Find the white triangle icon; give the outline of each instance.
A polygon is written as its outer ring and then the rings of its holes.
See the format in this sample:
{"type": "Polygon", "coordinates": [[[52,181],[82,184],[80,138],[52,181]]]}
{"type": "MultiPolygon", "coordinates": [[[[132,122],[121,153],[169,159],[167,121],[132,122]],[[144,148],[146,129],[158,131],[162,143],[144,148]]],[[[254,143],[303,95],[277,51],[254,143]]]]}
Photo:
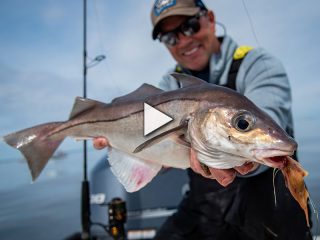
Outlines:
{"type": "Polygon", "coordinates": [[[173,120],[174,119],[156,109],[146,103],[144,103],[144,136],[145,136],[173,120]]]}

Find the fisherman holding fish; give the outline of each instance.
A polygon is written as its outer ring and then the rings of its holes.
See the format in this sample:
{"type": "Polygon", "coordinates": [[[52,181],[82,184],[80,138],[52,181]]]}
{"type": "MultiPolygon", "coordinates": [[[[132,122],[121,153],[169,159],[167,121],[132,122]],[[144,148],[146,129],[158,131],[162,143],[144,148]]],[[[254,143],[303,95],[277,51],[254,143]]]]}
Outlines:
{"type": "MultiPolygon", "coordinates": [[[[286,187],[282,174],[277,174],[273,182],[273,169],[266,166],[251,162],[247,162],[241,166],[227,169],[209,168],[198,161],[196,150],[191,149],[190,156],[191,169],[188,169],[190,189],[180,204],[177,212],[167,220],[157,234],[155,239],[160,240],[177,239],[260,239],[282,239],[301,240],[312,239],[310,230],[307,226],[303,212],[286,187]]],[[[173,90],[179,88],[179,83],[169,73],[176,72],[195,76],[211,83],[231,88],[246,96],[275,120],[288,134],[292,135],[291,91],[286,72],[278,60],[263,49],[239,46],[230,36],[216,37],[215,15],[212,10],[208,9],[201,0],[156,0],[151,11],[151,16],[153,27],[152,38],[163,43],[177,63],[174,69],[164,76],[159,86],[165,90],[173,90]]],[[[108,141],[104,138],[98,138],[94,140],[94,148],[101,149],[108,145],[108,141]]]]}
{"type": "Polygon", "coordinates": [[[156,240],[181,239],[216,239],[223,240],[256,239],[263,240],[272,239],[311,240],[311,224],[308,203],[309,194],[304,183],[304,177],[308,174],[296,160],[291,157],[297,148],[297,144],[293,138],[293,127],[291,109],[291,93],[286,73],[282,65],[278,60],[263,49],[240,46],[229,36],[216,37],[215,32],[215,15],[199,0],[156,0],[151,13],[153,27],[152,38],[163,43],[176,61],[176,66],[165,75],[160,83],[160,88],[144,83],[137,90],[106,103],[86,98],[77,97],[68,120],[41,124],[8,134],[2,138],[7,144],[21,152],[27,161],[33,180],[37,178],[55,152],[66,137],[72,137],[78,139],[94,139],[94,146],[99,149],[109,146],[108,159],[112,171],[128,192],[137,191],[145,186],[156,176],[163,166],[188,169],[190,191],[186,193],[175,214],[169,217],[157,233],[156,240]],[[145,136],[143,122],[145,102],[170,116],[172,121],[145,136]]]}

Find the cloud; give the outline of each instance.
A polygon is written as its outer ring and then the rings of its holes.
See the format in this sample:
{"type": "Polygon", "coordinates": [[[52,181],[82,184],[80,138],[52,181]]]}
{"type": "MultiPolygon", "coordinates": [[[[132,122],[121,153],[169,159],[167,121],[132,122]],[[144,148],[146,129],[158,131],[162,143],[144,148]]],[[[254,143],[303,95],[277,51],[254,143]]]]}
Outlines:
{"type": "Polygon", "coordinates": [[[56,26],[60,24],[64,21],[66,20],[66,18],[67,14],[66,9],[61,3],[57,2],[49,2],[48,4],[43,6],[42,11],[40,12],[42,20],[46,25],[51,27],[56,26]]]}
{"type": "Polygon", "coordinates": [[[41,72],[33,72],[21,71],[9,68],[3,65],[0,65],[1,71],[1,78],[5,80],[1,82],[0,95],[0,106],[2,118],[0,122],[1,124],[0,136],[5,132],[27,127],[32,124],[40,123],[44,121],[63,120],[67,118],[73,102],[76,92],[80,92],[80,85],[77,86],[74,79],[68,79],[51,73],[41,72]],[[68,94],[62,89],[64,88],[68,89],[68,94]]]}
{"type": "MultiPolygon", "coordinates": [[[[144,3],[138,4],[129,2],[125,4],[126,8],[122,9],[121,14],[115,14],[109,15],[104,12],[100,12],[102,17],[96,18],[104,22],[96,22],[92,25],[96,26],[94,31],[91,32],[90,37],[92,52],[99,54],[99,50],[104,49],[106,56],[106,60],[93,69],[89,70],[90,79],[92,79],[90,88],[95,89],[90,92],[99,98],[102,96],[101,89],[106,90],[105,98],[107,94],[115,98],[117,93],[121,95],[131,91],[146,82],[156,85],[168,68],[173,66],[174,63],[164,46],[158,42],[151,41],[151,30],[150,15],[151,4],[144,3]],[[97,29],[98,25],[103,30],[102,33],[97,29]],[[113,89],[109,92],[107,89],[113,89]],[[132,11],[133,7],[136,11],[132,11]]],[[[118,10],[114,9],[115,13],[118,10]]]]}

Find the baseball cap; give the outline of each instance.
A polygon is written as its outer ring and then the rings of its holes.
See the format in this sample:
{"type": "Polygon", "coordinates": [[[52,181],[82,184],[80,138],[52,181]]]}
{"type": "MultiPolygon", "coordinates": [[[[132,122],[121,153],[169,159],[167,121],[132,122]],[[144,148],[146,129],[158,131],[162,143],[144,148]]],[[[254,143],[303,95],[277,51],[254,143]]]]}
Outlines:
{"type": "Polygon", "coordinates": [[[159,24],[161,20],[170,16],[180,15],[187,16],[192,16],[196,14],[200,9],[207,9],[206,7],[201,0],[156,0],[152,8],[151,14],[151,18],[153,26],[152,37],[155,41],[159,33],[159,24]]]}

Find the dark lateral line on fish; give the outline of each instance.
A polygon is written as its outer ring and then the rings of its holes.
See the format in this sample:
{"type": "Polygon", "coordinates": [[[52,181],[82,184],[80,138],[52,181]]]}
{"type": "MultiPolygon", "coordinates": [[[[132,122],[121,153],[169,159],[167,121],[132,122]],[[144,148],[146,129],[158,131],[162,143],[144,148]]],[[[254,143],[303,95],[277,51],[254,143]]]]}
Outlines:
{"type": "MultiPolygon", "coordinates": [[[[103,122],[112,122],[129,117],[134,114],[137,114],[144,111],[145,110],[138,110],[140,111],[133,112],[125,116],[109,120],[100,120],[90,121],[82,122],[69,126],[66,127],[57,131],[51,133],[47,136],[49,137],[53,135],[58,134],[61,132],[73,127],[82,125],[87,124],[91,124],[103,122]]],[[[197,99],[179,98],[181,99],[169,100],[156,104],[152,106],[155,107],[168,102],[175,101],[185,100],[189,100],[197,102],[198,102],[202,101],[197,99]]],[[[147,98],[145,102],[147,102],[148,99],[147,98]]]]}
{"type": "Polygon", "coordinates": [[[59,134],[61,132],[74,127],[87,124],[92,124],[104,122],[112,122],[122,119],[129,117],[131,116],[129,115],[135,114],[140,112],[136,112],[131,114],[120,118],[108,120],[98,120],[92,121],[80,122],[66,127],[57,131],[53,132],[49,134],[48,133],[48,137],[53,136],[51,135],[59,134]]]}

